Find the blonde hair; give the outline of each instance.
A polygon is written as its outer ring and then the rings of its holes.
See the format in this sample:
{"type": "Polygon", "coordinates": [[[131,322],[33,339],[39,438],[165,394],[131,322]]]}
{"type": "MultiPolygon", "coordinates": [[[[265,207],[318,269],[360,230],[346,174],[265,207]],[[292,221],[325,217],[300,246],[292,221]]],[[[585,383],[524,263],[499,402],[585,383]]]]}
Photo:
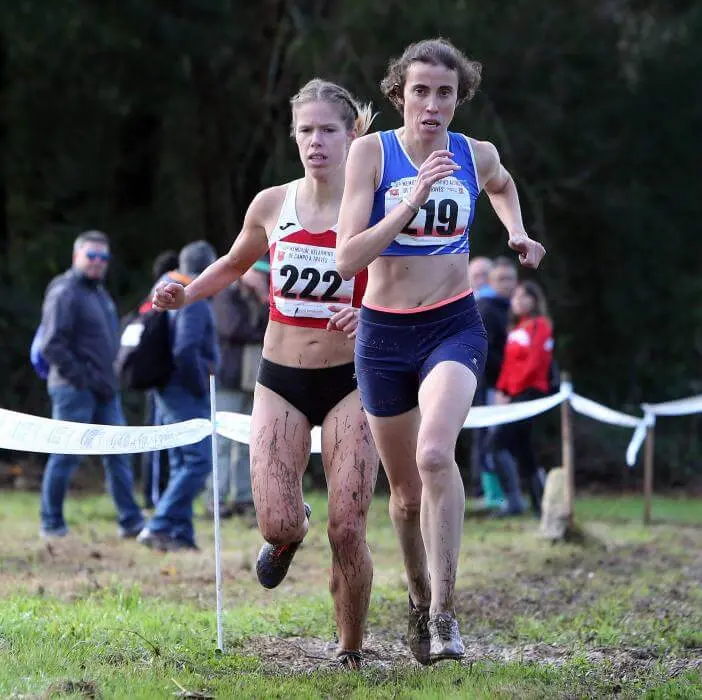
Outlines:
{"type": "Polygon", "coordinates": [[[373,111],[371,103],[362,104],[355,99],[348,90],[335,83],[316,78],[306,83],[290,101],[292,109],[292,116],[291,135],[294,136],[295,124],[295,108],[301,105],[319,101],[338,106],[340,117],[348,132],[355,128],[358,136],[364,135],[369,129],[376,115],[373,111]]]}

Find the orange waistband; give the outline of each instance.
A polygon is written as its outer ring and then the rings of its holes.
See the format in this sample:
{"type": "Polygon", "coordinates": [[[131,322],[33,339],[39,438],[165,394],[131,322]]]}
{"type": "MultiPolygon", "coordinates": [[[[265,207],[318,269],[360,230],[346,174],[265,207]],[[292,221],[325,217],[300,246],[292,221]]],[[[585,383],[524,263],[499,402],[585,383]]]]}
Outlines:
{"type": "Polygon", "coordinates": [[[399,309],[386,307],[365,302],[362,304],[369,309],[382,312],[400,314],[409,314],[432,310],[449,304],[470,295],[473,291],[471,287],[469,289],[454,296],[437,302],[427,306],[420,306],[407,309],[399,309]]]}

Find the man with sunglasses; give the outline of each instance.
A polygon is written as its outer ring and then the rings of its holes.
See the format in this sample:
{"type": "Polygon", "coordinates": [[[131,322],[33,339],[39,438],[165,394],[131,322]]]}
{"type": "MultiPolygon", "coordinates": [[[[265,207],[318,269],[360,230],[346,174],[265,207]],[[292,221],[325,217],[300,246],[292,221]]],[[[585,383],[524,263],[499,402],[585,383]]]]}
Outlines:
{"type": "MultiPolygon", "coordinates": [[[[103,232],[89,231],[78,236],[74,242],[72,267],[50,283],[44,301],[42,319],[43,333],[41,352],[50,367],[46,385],[52,404],[52,417],[58,420],[109,425],[125,425],[114,364],[119,345],[119,323],[116,307],[103,283],[110,259],[109,240],[103,232]]],[[[63,505],[71,475],[79,462],[79,456],[52,454],[48,459],[43,477],[41,500],[41,535],[45,538],[61,538],[68,533],[63,513],[63,505]]],[[[133,494],[133,476],[129,455],[110,455],[103,458],[111,494],[118,512],[120,538],[136,537],[145,522],[133,494]]]]}

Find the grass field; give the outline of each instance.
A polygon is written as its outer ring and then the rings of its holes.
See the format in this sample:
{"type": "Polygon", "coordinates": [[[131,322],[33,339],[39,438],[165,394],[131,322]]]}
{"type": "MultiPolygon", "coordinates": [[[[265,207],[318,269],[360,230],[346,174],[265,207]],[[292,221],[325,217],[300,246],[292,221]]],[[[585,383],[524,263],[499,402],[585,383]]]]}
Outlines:
{"type": "Polygon", "coordinates": [[[29,698],[457,698],[702,698],[702,501],[657,499],[653,516],[667,520],[645,529],[641,524],[642,504],[638,498],[581,499],[576,503],[580,521],[594,537],[589,546],[553,545],[539,538],[537,521],[527,517],[505,522],[467,518],[461,555],[457,607],[467,651],[466,663],[421,668],[410,659],[404,640],[407,595],[398,550],[383,498],[372,507],[369,538],[376,569],[366,647],[367,665],[360,673],[341,672],[333,662],[334,628],[326,580],[329,557],[325,528],[326,505],[322,495],[312,495],[313,524],[284,584],[274,591],[265,591],[256,583],[252,565],[261,542],[257,531],[240,520],[223,522],[223,545],[225,654],[216,653],[212,524],[199,518],[196,525],[203,553],[158,555],[116,537],[111,503],[106,497],[69,498],[67,513],[72,535],[48,546],[37,538],[37,494],[6,492],[0,494],[0,697],[29,698]]]}

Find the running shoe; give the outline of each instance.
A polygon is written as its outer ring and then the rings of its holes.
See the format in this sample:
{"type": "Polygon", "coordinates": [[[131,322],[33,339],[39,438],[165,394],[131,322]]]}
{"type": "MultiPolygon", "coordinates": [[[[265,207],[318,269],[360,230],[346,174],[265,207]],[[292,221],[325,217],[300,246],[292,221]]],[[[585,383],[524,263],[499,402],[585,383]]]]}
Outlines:
{"type": "Polygon", "coordinates": [[[428,665],[430,662],[430,637],[427,625],[429,618],[429,608],[417,608],[409,596],[408,615],[408,627],[407,638],[409,647],[416,660],[423,665],[428,665]]]}
{"type": "Polygon", "coordinates": [[[356,671],[361,669],[363,662],[363,656],[361,651],[354,651],[342,650],[336,653],[336,659],[344,669],[349,670],[356,671]]]}
{"type": "MultiPolygon", "coordinates": [[[[263,588],[272,589],[278,586],[285,577],[296,552],[301,542],[297,542],[283,545],[264,544],[258,555],[256,565],[256,575],[263,588]]],[[[306,516],[309,520],[311,513],[311,507],[305,502],[304,507],[306,516]]]]}
{"type": "Polygon", "coordinates": [[[429,663],[435,663],[442,660],[460,660],[465,654],[465,649],[460,634],[457,621],[453,615],[446,613],[439,613],[430,617],[427,624],[430,637],[429,663]]]}

